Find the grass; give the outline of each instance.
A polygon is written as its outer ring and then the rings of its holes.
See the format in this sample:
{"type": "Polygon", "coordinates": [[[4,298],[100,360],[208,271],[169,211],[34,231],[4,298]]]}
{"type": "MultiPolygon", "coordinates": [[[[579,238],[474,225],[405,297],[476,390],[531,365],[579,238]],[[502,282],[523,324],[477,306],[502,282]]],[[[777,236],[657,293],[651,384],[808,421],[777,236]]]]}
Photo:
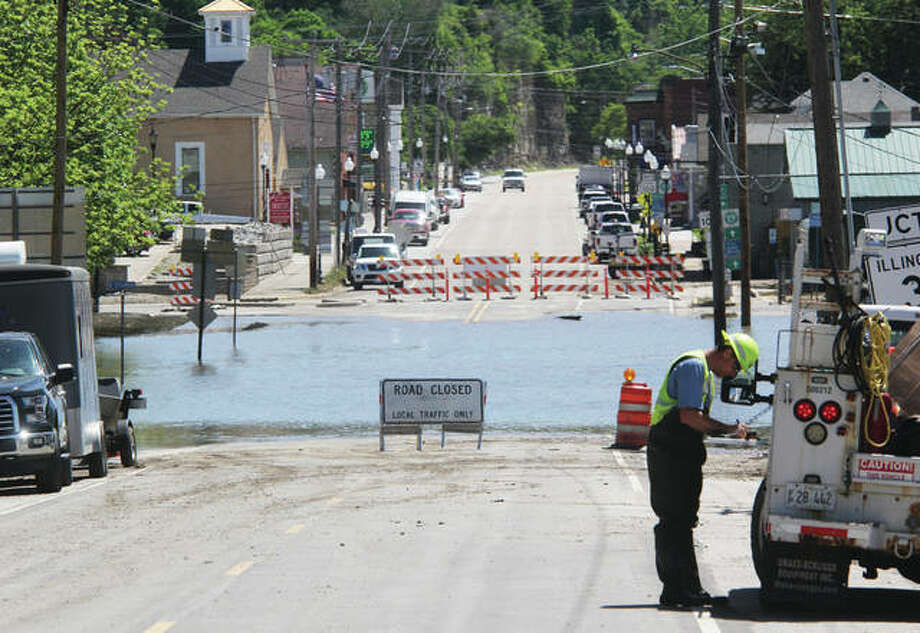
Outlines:
{"type": "Polygon", "coordinates": [[[346,270],[345,266],[338,266],[329,271],[323,278],[321,283],[315,288],[307,288],[304,290],[305,294],[312,295],[323,294],[331,292],[335,289],[345,284],[346,278],[346,270]]]}

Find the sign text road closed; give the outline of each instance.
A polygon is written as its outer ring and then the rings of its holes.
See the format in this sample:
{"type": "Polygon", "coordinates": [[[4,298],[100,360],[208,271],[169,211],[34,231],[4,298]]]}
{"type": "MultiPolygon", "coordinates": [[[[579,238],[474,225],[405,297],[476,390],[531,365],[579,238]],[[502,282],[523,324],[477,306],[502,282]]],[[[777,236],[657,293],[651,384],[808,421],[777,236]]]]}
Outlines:
{"type": "Polygon", "coordinates": [[[465,423],[482,424],[483,418],[484,382],[478,379],[386,379],[381,381],[381,414],[383,424],[428,424],[465,423]]]}

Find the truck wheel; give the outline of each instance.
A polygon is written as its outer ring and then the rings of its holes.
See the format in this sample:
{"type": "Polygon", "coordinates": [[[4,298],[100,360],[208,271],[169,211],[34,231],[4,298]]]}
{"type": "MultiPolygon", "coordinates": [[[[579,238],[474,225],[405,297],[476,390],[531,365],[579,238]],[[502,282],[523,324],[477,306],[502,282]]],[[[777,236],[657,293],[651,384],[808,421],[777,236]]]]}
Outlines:
{"type": "Polygon", "coordinates": [[[104,446],[101,452],[93,453],[87,458],[87,462],[89,469],[89,476],[92,478],[103,478],[107,476],[108,467],[107,462],[107,452],[104,446]]]}
{"type": "Polygon", "coordinates": [[[43,493],[51,493],[60,491],[63,485],[62,478],[62,463],[58,456],[53,456],[48,462],[45,469],[36,474],[36,484],[39,491],[43,493]]]}
{"type": "Polygon", "coordinates": [[[752,557],[755,571],[761,583],[761,600],[765,605],[770,605],[770,596],[776,573],[776,555],[766,535],[767,512],[765,507],[766,499],[766,482],[763,480],[756,494],[752,511],[751,526],[751,541],[752,557]]]}
{"type": "Polygon", "coordinates": [[[121,444],[119,450],[121,463],[123,467],[127,468],[136,466],[137,460],[137,449],[135,433],[133,425],[129,423],[127,427],[127,431],[121,439],[121,444]]]}
{"type": "Polygon", "coordinates": [[[354,290],[361,290],[363,286],[363,284],[355,282],[354,281],[352,285],[354,290]]]}

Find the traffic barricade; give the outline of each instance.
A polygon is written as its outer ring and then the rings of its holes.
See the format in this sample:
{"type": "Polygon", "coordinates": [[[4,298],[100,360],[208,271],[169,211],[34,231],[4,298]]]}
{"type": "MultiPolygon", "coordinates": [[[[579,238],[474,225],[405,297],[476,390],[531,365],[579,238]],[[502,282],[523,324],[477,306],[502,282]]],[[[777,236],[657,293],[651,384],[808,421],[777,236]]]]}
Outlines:
{"type": "Polygon", "coordinates": [[[378,288],[377,292],[381,295],[386,295],[388,301],[394,301],[394,295],[423,295],[430,300],[439,299],[441,294],[449,299],[449,276],[445,266],[445,260],[439,256],[432,258],[417,258],[405,259],[389,263],[392,268],[400,268],[400,272],[384,272],[377,276],[380,281],[386,284],[386,288],[378,288]],[[412,270],[420,268],[424,270],[412,270]]]}
{"type": "Polygon", "coordinates": [[[671,298],[677,298],[677,293],[685,291],[683,287],[679,282],[683,277],[683,255],[674,256],[619,256],[611,260],[609,267],[613,272],[612,277],[617,280],[613,285],[614,290],[621,296],[643,292],[649,299],[652,293],[662,293],[671,298]]]}
{"type": "Polygon", "coordinates": [[[634,381],[635,372],[629,367],[624,373],[624,381],[621,387],[620,398],[617,415],[616,440],[614,447],[638,449],[647,445],[651,418],[652,402],[652,389],[645,383],[634,381]]]}
{"type": "Polygon", "coordinates": [[[454,282],[452,289],[456,297],[461,300],[469,300],[474,293],[485,293],[485,300],[490,300],[493,293],[501,293],[502,298],[513,299],[522,291],[521,272],[511,267],[520,263],[520,257],[515,253],[510,256],[487,256],[489,255],[463,257],[458,254],[453,258],[454,265],[463,266],[462,270],[452,272],[451,277],[454,282]]]}
{"type": "Polygon", "coordinates": [[[193,281],[194,267],[189,265],[176,265],[169,268],[166,273],[178,279],[169,283],[170,288],[176,295],[170,298],[170,304],[177,306],[192,306],[198,303],[199,299],[193,294],[194,286],[193,281]]]}
{"type": "Polygon", "coordinates": [[[532,257],[531,289],[534,299],[547,298],[545,293],[554,292],[581,292],[583,297],[589,298],[592,292],[600,292],[600,277],[606,274],[596,266],[596,258],[589,256],[556,255],[542,256],[536,251],[532,257]]]}

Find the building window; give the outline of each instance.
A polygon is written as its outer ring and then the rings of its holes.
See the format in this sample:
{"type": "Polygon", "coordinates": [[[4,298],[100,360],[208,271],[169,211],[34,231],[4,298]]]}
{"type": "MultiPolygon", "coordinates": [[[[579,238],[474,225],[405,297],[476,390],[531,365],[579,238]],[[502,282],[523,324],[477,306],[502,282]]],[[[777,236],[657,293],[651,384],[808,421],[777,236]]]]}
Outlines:
{"type": "Polygon", "coordinates": [[[655,135],[655,119],[641,119],[639,122],[639,133],[641,142],[647,147],[648,147],[655,143],[656,138],[655,135]]]}
{"type": "Polygon", "coordinates": [[[221,20],[220,25],[220,42],[223,44],[228,44],[232,42],[232,20],[221,20]]]}
{"type": "Polygon", "coordinates": [[[181,142],[176,144],[175,166],[177,175],[176,180],[176,194],[180,196],[186,196],[205,191],[205,147],[203,142],[181,142]]]}

